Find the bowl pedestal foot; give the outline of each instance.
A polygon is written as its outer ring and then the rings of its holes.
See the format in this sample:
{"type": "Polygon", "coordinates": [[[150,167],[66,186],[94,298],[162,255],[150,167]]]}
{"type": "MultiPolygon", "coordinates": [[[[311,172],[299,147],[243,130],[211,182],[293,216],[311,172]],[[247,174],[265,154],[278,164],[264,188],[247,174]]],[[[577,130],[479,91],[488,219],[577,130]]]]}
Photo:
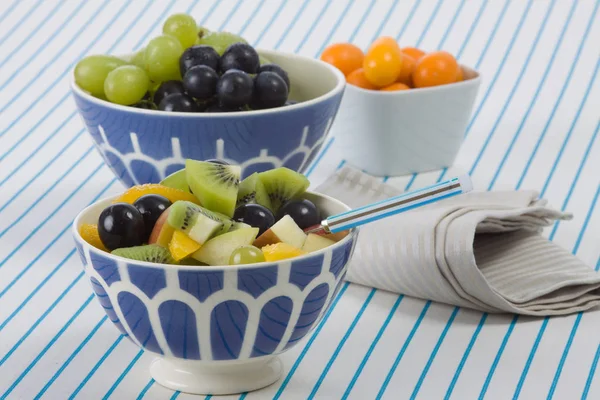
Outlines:
{"type": "Polygon", "coordinates": [[[156,382],[170,389],[193,394],[209,395],[210,394],[217,395],[236,394],[256,390],[270,385],[279,379],[283,370],[281,361],[276,357],[264,357],[242,361],[221,361],[215,362],[186,360],[170,358],[161,358],[154,359],[150,367],[150,374],[156,382]]]}

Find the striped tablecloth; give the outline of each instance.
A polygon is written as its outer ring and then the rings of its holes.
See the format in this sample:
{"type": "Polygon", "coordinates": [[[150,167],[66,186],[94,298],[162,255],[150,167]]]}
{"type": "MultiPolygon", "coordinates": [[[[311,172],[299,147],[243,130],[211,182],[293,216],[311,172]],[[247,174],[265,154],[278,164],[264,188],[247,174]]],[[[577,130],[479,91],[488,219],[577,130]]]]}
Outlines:
{"type": "MultiPolygon", "coordinates": [[[[171,392],[151,381],[147,370],[151,358],[121,337],[93,298],[76,254],[68,227],[79,210],[94,200],[123,190],[94,149],[77,115],[68,87],[70,71],[77,60],[90,53],[126,53],[160,32],[162,21],[173,12],[188,12],[209,28],[238,32],[255,45],[317,57],[328,42],[350,41],[364,47],[381,34],[396,36],[402,45],[415,45],[427,49],[446,49],[483,73],[483,84],[456,166],[446,171],[390,178],[388,182],[401,188],[418,188],[459,172],[470,172],[478,189],[536,188],[556,207],[573,211],[576,219],[555,226],[545,233],[596,269],[600,267],[600,210],[596,206],[600,189],[600,79],[597,75],[600,58],[599,1],[485,0],[243,0],[1,0],[0,13],[0,399],[105,399],[185,399],[193,396],[171,392]]],[[[328,399],[421,399],[600,398],[600,372],[595,371],[600,353],[600,311],[560,318],[540,319],[484,314],[346,284],[312,337],[283,355],[286,376],[268,389],[233,398],[328,399]]],[[[333,135],[308,173],[316,185],[344,162],[333,135]]]]}

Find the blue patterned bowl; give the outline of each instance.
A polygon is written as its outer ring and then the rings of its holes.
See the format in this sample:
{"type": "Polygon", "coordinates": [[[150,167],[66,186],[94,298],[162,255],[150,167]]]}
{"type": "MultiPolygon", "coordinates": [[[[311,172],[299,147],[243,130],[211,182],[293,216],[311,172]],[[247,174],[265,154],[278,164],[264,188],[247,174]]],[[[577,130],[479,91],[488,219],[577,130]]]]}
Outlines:
{"type": "Polygon", "coordinates": [[[128,187],[138,184],[157,183],[172,173],[183,168],[185,158],[200,160],[220,158],[242,166],[242,177],[281,166],[303,172],[316,155],[326,138],[341,101],[345,85],[345,77],[337,69],[316,59],[273,51],[259,51],[265,56],[285,69],[289,75],[292,88],[290,98],[301,102],[295,105],[265,110],[231,113],[172,113],[121,106],[95,98],[78,87],[73,80],[71,84],[77,108],[100,154],[119,180],[128,187]]]}
{"type": "MultiPolygon", "coordinates": [[[[99,201],[82,211],[73,222],[73,235],[84,269],[99,302],[114,325],[136,345],[157,356],[150,369],[152,377],[161,384],[172,389],[199,394],[232,394],[259,389],[276,381],[282,373],[282,366],[277,356],[300,342],[320,321],[340,287],[359,232],[354,230],[339,242],[318,252],[281,262],[236,266],[197,267],[193,266],[155,264],[124,259],[99,250],[85,242],[78,233],[81,224],[97,222],[100,213],[115,197],[99,201]]],[[[324,195],[307,193],[306,197],[313,201],[326,216],[350,210],[342,203],[324,195]]]]}

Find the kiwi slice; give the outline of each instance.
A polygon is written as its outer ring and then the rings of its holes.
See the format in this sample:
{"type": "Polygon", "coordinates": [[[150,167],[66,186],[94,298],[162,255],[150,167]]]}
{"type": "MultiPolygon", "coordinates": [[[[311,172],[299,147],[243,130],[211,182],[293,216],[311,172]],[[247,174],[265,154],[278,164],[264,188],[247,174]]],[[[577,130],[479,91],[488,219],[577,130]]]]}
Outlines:
{"type": "Polygon", "coordinates": [[[174,228],[182,231],[198,243],[202,244],[212,237],[229,231],[232,224],[231,219],[219,213],[213,212],[195,204],[187,201],[177,201],[169,208],[170,212],[167,221],[170,226],[174,228]]]}
{"type": "Polygon", "coordinates": [[[240,182],[237,200],[237,206],[249,203],[257,203],[271,210],[271,202],[268,193],[267,193],[264,185],[260,179],[258,173],[254,173],[240,182]]]}
{"type": "Polygon", "coordinates": [[[233,216],[237,199],[241,168],[235,165],[226,165],[209,162],[190,160],[186,160],[186,175],[188,184],[191,190],[203,206],[210,210],[221,213],[230,218],[233,216]]]}
{"type": "Polygon", "coordinates": [[[281,206],[288,201],[302,195],[306,190],[310,183],[304,175],[284,167],[274,169],[260,173],[259,177],[263,184],[269,197],[271,204],[271,209],[275,214],[281,206]]]}
{"type": "Polygon", "coordinates": [[[139,261],[166,264],[178,264],[172,257],[170,253],[167,249],[155,244],[150,245],[147,245],[116,249],[111,252],[112,255],[139,261]]]}
{"type": "Polygon", "coordinates": [[[185,169],[182,169],[168,176],[160,182],[161,185],[173,188],[182,190],[188,192],[190,192],[189,186],[187,182],[186,173],[185,169]]]}
{"type": "Polygon", "coordinates": [[[241,222],[234,221],[231,226],[229,230],[229,232],[231,232],[239,229],[248,228],[252,228],[252,226],[245,223],[241,222]]]}
{"type": "Polygon", "coordinates": [[[208,266],[208,264],[198,261],[193,258],[189,257],[188,257],[179,261],[179,265],[199,266],[208,266]]]}

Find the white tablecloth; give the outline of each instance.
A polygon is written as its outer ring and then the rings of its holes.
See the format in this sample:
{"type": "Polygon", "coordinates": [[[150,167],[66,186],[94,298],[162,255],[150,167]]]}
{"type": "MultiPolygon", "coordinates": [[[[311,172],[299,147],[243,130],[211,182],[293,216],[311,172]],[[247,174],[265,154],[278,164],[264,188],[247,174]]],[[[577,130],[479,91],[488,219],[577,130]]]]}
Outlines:
{"type": "MultiPolygon", "coordinates": [[[[600,211],[596,205],[600,188],[599,84],[600,24],[598,1],[416,0],[154,0],[2,0],[0,7],[0,399],[101,399],[192,399],[190,395],[171,392],[150,380],[147,368],[151,358],[120,336],[91,295],[68,229],[75,214],[92,200],[122,191],[85,134],[69,93],[69,73],[76,60],[89,53],[127,53],[141,41],[159,33],[167,14],[187,11],[209,28],[239,32],[257,47],[278,49],[316,57],[328,42],[351,41],[365,48],[377,35],[396,35],[403,46],[416,45],[425,49],[443,48],[459,56],[462,63],[479,69],[484,77],[472,121],[456,164],[444,176],[470,171],[478,189],[538,189],[554,206],[575,212],[574,221],[561,223],[545,234],[575,253],[592,268],[600,267],[600,211]]],[[[600,352],[600,311],[560,318],[542,319],[484,314],[408,298],[353,285],[345,285],[327,317],[310,338],[283,355],[286,377],[269,388],[246,395],[246,399],[331,399],[418,398],[423,399],[600,398],[600,379],[596,368],[600,352]]],[[[344,161],[333,137],[308,172],[312,183],[318,184],[344,161]]],[[[399,188],[417,188],[440,180],[441,171],[388,179],[399,188]]]]}

